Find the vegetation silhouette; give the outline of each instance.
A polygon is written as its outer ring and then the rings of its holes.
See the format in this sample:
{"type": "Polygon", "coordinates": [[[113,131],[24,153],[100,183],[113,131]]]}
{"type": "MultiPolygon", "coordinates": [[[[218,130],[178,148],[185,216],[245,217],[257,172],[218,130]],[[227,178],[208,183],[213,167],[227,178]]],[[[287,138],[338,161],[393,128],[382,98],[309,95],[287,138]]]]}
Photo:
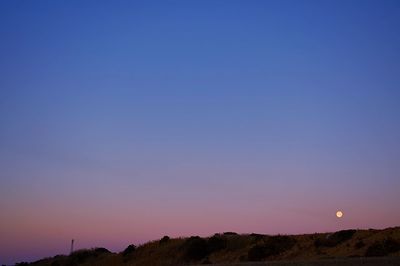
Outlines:
{"type": "MultiPolygon", "coordinates": [[[[394,258],[394,262],[389,265],[400,265],[400,227],[381,230],[344,230],[333,233],[294,235],[271,235],[256,234],[218,233],[208,237],[195,236],[187,238],[172,238],[165,236],[158,240],[149,242],[139,246],[129,245],[121,253],[114,253],[102,247],[78,250],[68,255],[60,255],[50,258],[45,258],[32,263],[23,262],[16,265],[55,266],[90,265],[105,266],[131,265],[136,266],[170,266],[208,264],[226,264],[257,261],[272,261],[289,260],[293,261],[310,260],[321,260],[324,264],[315,265],[324,265],[329,261],[341,259],[359,257],[365,259],[372,257],[394,258]]],[[[352,260],[349,265],[356,262],[352,260]]]]}

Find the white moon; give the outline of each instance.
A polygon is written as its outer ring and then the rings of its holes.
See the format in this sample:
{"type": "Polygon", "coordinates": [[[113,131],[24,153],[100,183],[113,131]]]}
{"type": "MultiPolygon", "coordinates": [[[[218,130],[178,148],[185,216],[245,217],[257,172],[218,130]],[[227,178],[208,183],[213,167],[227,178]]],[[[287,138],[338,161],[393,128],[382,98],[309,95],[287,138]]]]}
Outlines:
{"type": "Polygon", "coordinates": [[[336,214],[337,217],[340,218],[343,216],[343,212],[341,211],[337,211],[336,214]]]}

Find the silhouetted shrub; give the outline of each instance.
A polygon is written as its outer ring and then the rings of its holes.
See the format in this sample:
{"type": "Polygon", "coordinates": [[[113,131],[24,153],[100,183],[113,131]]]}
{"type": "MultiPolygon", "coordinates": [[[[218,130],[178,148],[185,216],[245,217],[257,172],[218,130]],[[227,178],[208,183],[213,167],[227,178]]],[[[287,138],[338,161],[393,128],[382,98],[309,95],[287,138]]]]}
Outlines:
{"type": "Polygon", "coordinates": [[[242,249],[250,245],[250,242],[246,241],[248,240],[247,238],[240,235],[232,235],[230,236],[225,236],[227,241],[226,244],[226,250],[230,252],[234,252],[238,250],[242,249]]]}
{"type": "Polygon", "coordinates": [[[356,242],[355,247],[356,249],[360,249],[364,247],[365,245],[365,244],[362,240],[358,240],[360,241],[356,242]]]}
{"type": "Polygon", "coordinates": [[[331,238],[335,239],[339,242],[343,242],[348,240],[351,239],[356,232],[357,231],[352,229],[350,230],[342,230],[334,233],[331,237],[331,238]]]}
{"type": "Polygon", "coordinates": [[[169,236],[165,236],[161,238],[159,242],[161,244],[167,243],[170,239],[170,237],[169,236]]]}
{"type": "Polygon", "coordinates": [[[287,236],[283,236],[277,235],[279,236],[272,236],[268,238],[265,242],[265,255],[266,257],[278,255],[290,249],[296,244],[296,240],[294,238],[287,236]]]}
{"type": "Polygon", "coordinates": [[[210,237],[207,242],[208,250],[209,253],[215,252],[226,248],[227,244],[227,239],[219,235],[215,235],[211,237],[210,237]]]}
{"type": "Polygon", "coordinates": [[[19,262],[21,263],[16,263],[15,266],[25,266],[30,264],[26,262],[19,262]]]}
{"type": "Polygon", "coordinates": [[[296,240],[288,236],[283,236],[277,235],[279,236],[272,236],[270,237],[266,240],[265,241],[263,245],[260,244],[252,247],[248,252],[248,260],[251,261],[260,261],[267,257],[274,256],[278,255],[286,251],[291,249],[296,243],[296,240]]]}
{"type": "Polygon", "coordinates": [[[386,256],[390,254],[396,252],[400,250],[400,243],[397,241],[393,239],[390,238],[383,241],[378,241],[374,242],[371,246],[370,245],[366,251],[365,256],[369,257],[373,257],[386,256]]]}
{"type": "Polygon", "coordinates": [[[65,261],[66,257],[65,255],[57,255],[53,257],[48,257],[38,260],[34,262],[29,263],[29,265],[46,265],[57,266],[61,265],[61,261],[65,261]]]}
{"type": "Polygon", "coordinates": [[[263,245],[256,245],[249,249],[247,257],[249,261],[260,261],[265,258],[265,253],[266,247],[263,245]]]}
{"type": "Polygon", "coordinates": [[[132,244],[130,245],[126,248],[125,249],[122,253],[123,256],[126,256],[132,253],[136,250],[136,246],[132,244]]]}
{"type": "Polygon", "coordinates": [[[91,257],[95,257],[96,256],[94,252],[90,250],[84,249],[83,250],[79,250],[74,252],[69,255],[68,260],[69,264],[73,265],[74,264],[82,263],[86,260],[91,257]]]}
{"type": "Polygon", "coordinates": [[[383,243],[381,242],[374,242],[371,246],[370,245],[366,251],[365,256],[368,257],[374,257],[385,256],[388,254],[384,247],[383,243]]]}
{"type": "Polygon", "coordinates": [[[238,233],[234,232],[225,232],[222,234],[228,236],[231,235],[238,235],[238,233]]]}
{"type": "Polygon", "coordinates": [[[87,261],[88,259],[95,258],[101,255],[111,253],[110,251],[104,248],[96,248],[92,249],[86,249],[78,250],[74,252],[69,255],[66,264],[69,265],[75,265],[83,263],[87,261]]]}
{"type": "Polygon", "coordinates": [[[396,252],[400,250],[400,242],[397,241],[391,238],[388,239],[384,241],[384,246],[387,251],[389,254],[392,253],[396,252]]]}
{"type": "Polygon", "coordinates": [[[199,260],[205,257],[208,253],[207,241],[203,239],[198,236],[193,236],[195,237],[191,237],[185,241],[184,246],[184,255],[185,259],[190,261],[195,260],[199,260]]]}
{"type": "Polygon", "coordinates": [[[319,238],[314,241],[314,245],[317,247],[334,247],[352,238],[352,237],[356,232],[356,230],[343,230],[334,233],[331,235],[329,235],[325,238],[319,238]]]}
{"type": "Polygon", "coordinates": [[[265,235],[253,233],[249,235],[251,236],[249,237],[252,237],[254,242],[257,242],[263,239],[264,239],[265,235]]]}
{"type": "Polygon", "coordinates": [[[314,246],[317,248],[322,247],[325,245],[326,239],[317,238],[314,242],[314,246]]]}
{"type": "Polygon", "coordinates": [[[105,253],[111,253],[108,249],[101,247],[97,248],[96,249],[95,247],[94,252],[98,254],[105,253]]]}

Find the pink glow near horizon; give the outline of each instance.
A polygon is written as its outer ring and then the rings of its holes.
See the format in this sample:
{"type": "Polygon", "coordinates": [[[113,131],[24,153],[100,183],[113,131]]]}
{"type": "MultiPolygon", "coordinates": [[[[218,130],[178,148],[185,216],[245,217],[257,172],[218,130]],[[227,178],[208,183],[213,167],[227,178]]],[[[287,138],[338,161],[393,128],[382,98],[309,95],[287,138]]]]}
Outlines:
{"type": "Polygon", "coordinates": [[[151,240],[160,239],[164,234],[173,237],[197,235],[208,236],[218,232],[232,231],[240,233],[293,234],[333,231],[352,228],[380,228],[396,226],[393,221],[400,218],[398,213],[392,213],[390,208],[384,209],[373,206],[359,206],[347,204],[347,208],[342,208],[345,214],[342,219],[338,219],[334,216],[337,209],[332,203],[324,204],[309,201],[304,208],[295,207],[294,202],[277,205],[260,202],[248,203],[250,207],[238,209],[233,200],[231,205],[218,202],[213,204],[193,202],[194,208],[179,209],[172,206],[159,209],[155,208],[131,213],[121,211],[125,208],[129,210],[128,206],[123,206],[115,209],[109,206],[103,206],[109,209],[103,212],[95,206],[65,206],[65,209],[48,209],[52,204],[40,210],[34,210],[27,206],[26,212],[18,212],[26,215],[13,220],[3,219],[0,223],[2,230],[1,234],[3,238],[1,249],[5,254],[11,254],[11,258],[20,258],[23,253],[26,260],[32,260],[47,256],[67,253],[70,239],[76,239],[76,249],[102,246],[114,251],[122,251],[129,243],[141,244],[151,240]],[[71,216],[73,211],[75,215],[71,216]]]}

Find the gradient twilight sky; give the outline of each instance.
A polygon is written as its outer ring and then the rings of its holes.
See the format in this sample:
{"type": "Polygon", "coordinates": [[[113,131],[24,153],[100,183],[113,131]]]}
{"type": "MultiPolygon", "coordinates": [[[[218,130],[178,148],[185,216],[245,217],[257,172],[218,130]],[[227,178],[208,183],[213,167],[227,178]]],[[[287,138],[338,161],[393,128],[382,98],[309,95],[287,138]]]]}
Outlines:
{"type": "Polygon", "coordinates": [[[118,252],[131,243],[138,244],[164,236],[210,235],[216,232],[300,233],[329,231],[347,228],[381,228],[400,225],[400,1],[71,1],[0,1],[0,263],[31,260],[68,252],[70,240],[76,238],[76,248],[102,246],[118,252]],[[346,214],[339,220],[333,215],[339,208],[346,214]]]}

